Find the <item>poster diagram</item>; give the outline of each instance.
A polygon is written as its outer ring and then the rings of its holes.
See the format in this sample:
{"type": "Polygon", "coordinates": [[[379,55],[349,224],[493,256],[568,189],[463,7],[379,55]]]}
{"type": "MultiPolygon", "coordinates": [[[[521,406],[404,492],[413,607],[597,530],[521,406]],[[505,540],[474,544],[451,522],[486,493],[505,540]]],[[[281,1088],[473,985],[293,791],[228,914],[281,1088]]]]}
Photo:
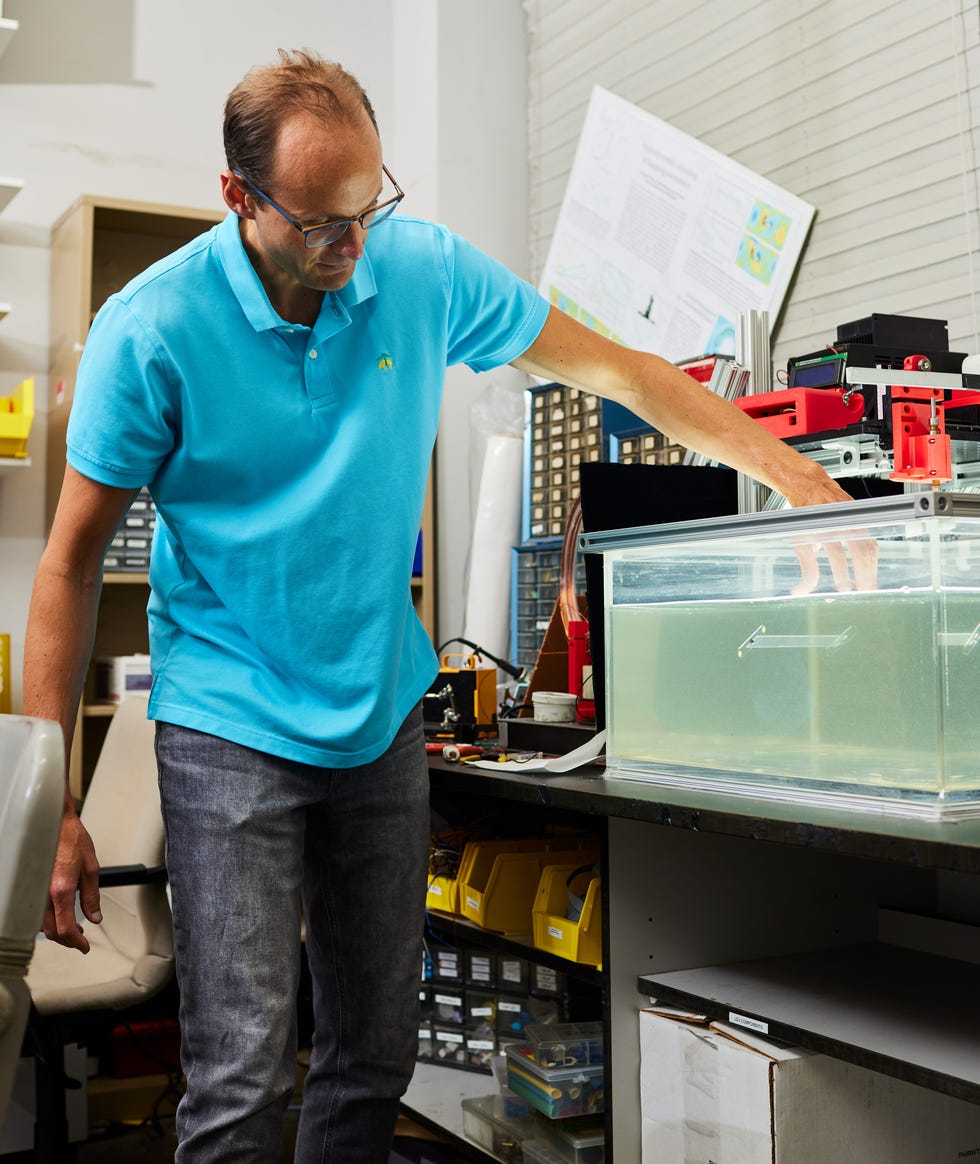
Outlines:
{"type": "Polygon", "coordinates": [[[627,345],[659,354],[674,362],[709,353],[733,354],[737,314],[753,309],[766,311],[775,322],[814,216],[814,207],[736,162],[605,89],[594,88],[540,286],[542,293],[556,306],[598,332],[627,345]]]}

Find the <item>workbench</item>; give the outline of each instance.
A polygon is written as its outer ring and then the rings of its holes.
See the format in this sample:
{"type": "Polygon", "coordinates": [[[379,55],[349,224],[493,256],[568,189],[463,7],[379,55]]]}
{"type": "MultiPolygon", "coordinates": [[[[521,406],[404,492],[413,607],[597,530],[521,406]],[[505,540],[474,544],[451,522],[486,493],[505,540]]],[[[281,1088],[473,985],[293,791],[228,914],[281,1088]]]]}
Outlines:
{"type": "MultiPolygon", "coordinates": [[[[840,808],[825,808],[664,786],[606,775],[599,764],[563,776],[488,770],[432,758],[429,763],[432,805],[463,818],[503,806],[513,818],[526,817],[529,832],[543,820],[562,819],[592,827],[602,842],[603,970],[568,964],[566,970],[597,986],[606,1029],[607,1162],[640,1164],[638,1011],[654,997],[721,1017],[767,1025],[770,1034],[980,1104],[980,890],[980,819],[941,821],[840,808]]],[[[459,1098],[493,1090],[490,1078],[422,1064],[404,1102],[412,1115],[460,1138],[459,1098]]],[[[477,1162],[494,1158],[459,1139],[460,1149],[477,1162]]],[[[486,934],[487,942],[510,944],[507,938],[486,934]]]]}

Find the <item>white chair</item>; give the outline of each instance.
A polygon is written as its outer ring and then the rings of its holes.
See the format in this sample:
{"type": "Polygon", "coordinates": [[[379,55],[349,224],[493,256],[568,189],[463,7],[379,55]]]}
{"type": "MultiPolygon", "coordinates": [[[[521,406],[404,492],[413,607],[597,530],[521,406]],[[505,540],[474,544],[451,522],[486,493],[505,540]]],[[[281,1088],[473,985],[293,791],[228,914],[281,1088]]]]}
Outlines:
{"type": "Polygon", "coordinates": [[[3,1125],[31,1002],[24,975],[44,913],[59,830],[64,796],[64,743],[60,727],[53,722],[3,713],[0,717],[0,1126],[3,1125]]]}
{"type": "Polygon", "coordinates": [[[164,838],[153,743],[154,724],[147,719],[147,699],[136,696],[125,698],[112,717],[80,814],[93,841],[100,864],[101,925],[83,923],[91,948],[87,956],[38,936],[26,980],[33,1004],[29,1030],[37,1060],[37,1105],[35,1131],[35,1160],[64,1160],[67,1141],[64,1088],[73,1084],[64,1074],[63,1048],[66,1042],[81,1041],[94,1029],[119,1021],[116,1013],[148,1000],[170,982],[174,968],[172,923],[163,870],[164,838]]]}

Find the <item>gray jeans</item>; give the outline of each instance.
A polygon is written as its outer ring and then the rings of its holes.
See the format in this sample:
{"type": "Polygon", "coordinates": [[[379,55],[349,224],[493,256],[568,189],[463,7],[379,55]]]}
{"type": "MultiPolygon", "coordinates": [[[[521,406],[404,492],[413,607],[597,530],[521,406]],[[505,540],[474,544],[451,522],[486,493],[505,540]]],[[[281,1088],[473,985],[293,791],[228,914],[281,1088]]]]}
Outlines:
{"type": "Polygon", "coordinates": [[[283,1118],[295,1081],[301,917],[305,918],[315,1024],[311,1064],[305,1085],[295,1159],[302,1164],[382,1164],[387,1161],[400,1098],[412,1075],[417,1047],[418,1001],[429,832],[428,779],[420,711],[407,719],[388,751],[374,763],[348,769],[323,769],[284,760],[165,722],[157,725],[157,750],[173,908],[184,1072],[188,1087],[177,1113],[178,1161],[271,1164],[279,1159],[283,1118]]]}

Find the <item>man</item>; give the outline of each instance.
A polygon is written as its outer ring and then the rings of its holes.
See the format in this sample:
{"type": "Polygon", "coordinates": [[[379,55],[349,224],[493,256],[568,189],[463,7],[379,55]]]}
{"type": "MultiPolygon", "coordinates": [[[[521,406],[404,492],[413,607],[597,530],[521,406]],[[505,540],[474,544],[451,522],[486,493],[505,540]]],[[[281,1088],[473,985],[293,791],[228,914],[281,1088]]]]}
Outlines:
{"type": "MultiPolygon", "coordinates": [[[[24,667],[28,713],[59,720],[69,739],[91,647],[103,554],[136,490],[148,483],[159,510],[149,609],[157,747],[173,907],[187,1093],[178,1111],[179,1161],[268,1161],[278,1159],[281,1118],[293,1086],[301,910],[306,923],[316,1029],[297,1143],[297,1161],[385,1162],[400,1098],[413,1070],[428,836],[427,779],[419,702],[437,670],[433,652],[412,610],[408,583],[446,366],[461,361],[480,371],[504,364],[617,399],[672,438],[757,477],[797,505],[844,500],[846,495],[818,468],[664,361],[607,342],[549,307],[533,289],[444,228],[391,213],[403,196],[385,166],[371,103],[352,76],[308,53],[281,53],[278,63],[254,70],[230,93],[225,110],[224,222],[144,273],[106,304],[93,325],[81,363],[68,437],[68,465],[59,509],[35,582],[24,667]]],[[[89,944],[73,910],[76,889],[87,921],[98,923],[97,859],[68,795],[44,928],[48,937],[85,952],[89,944]]]]}

